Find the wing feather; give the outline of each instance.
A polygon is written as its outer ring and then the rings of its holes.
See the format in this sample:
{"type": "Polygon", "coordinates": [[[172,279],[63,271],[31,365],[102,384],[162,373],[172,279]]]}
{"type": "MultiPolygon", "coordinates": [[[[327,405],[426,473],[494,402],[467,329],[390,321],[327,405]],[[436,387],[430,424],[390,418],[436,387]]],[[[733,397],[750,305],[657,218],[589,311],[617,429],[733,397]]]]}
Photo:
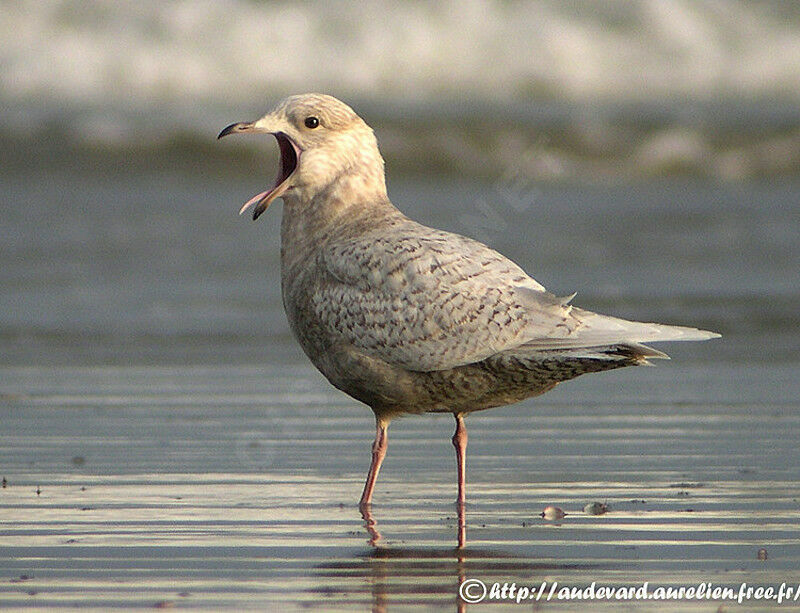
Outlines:
{"type": "Polygon", "coordinates": [[[312,307],[323,328],[335,331],[336,337],[392,364],[416,371],[443,370],[479,361],[504,351],[546,351],[672,340],[702,340],[719,335],[691,328],[628,321],[582,310],[569,304],[574,295],[560,298],[548,292],[511,260],[477,241],[462,236],[428,228],[410,221],[390,232],[365,233],[351,239],[331,242],[319,253],[317,266],[326,272],[325,280],[318,283],[311,297],[312,307]]]}
{"type": "MultiPolygon", "coordinates": [[[[513,262],[483,244],[461,236],[427,228],[411,222],[389,235],[368,233],[349,240],[331,242],[321,253],[317,266],[328,273],[327,281],[318,285],[312,297],[312,307],[326,328],[335,330],[337,336],[372,355],[412,370],[425,371],[447,369],[481,360],[529,340],[531,319],[524,292],[533,292],[548,296],[542,287],[513,262]]],[[[551,318],[564,308],[553,296],[551,301],[545,301],[540,311],[552,310],[551,318]]]]}

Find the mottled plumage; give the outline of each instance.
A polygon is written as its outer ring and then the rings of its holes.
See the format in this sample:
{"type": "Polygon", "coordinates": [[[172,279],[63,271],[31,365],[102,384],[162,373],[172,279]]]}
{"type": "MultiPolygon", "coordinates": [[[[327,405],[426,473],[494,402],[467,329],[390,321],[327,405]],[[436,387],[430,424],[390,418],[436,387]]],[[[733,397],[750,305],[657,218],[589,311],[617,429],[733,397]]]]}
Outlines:
{"type": "MultiPolygon", "coordinates": [[[[383,164],[373,132],[348,106],[330,96],[312,94],[290,97],[258,122],[230,125],[219,136],[246,130],[274,133],[281,147],[281,172],[274,188],[256,196],[244,208],[255,204],[255,218],[279,195],[285,200],[281,236],[282,294],[291,329],[308,357],[334,386],[369,405],[376,414],[378,427],[371,468],[361,505],[368,505],[385,447],[387,424],[395,414],[446,411],[456,414],[458,428],[454,442],[462,459],[466,440],[462,414],[514,402],[545,392],[558,383],[586,373],[645,363],[648,358],[667,356],[641,344],[654,341],[708,339],[719,335],[695,329],[627,321],[582,310],[551,294],[512,261],[476,240],[424,226],[409,219],[391,204],[386,193],[383,164]]],[[[460,459],[459,499],[463,502],[463,463],[460,459]]]]}

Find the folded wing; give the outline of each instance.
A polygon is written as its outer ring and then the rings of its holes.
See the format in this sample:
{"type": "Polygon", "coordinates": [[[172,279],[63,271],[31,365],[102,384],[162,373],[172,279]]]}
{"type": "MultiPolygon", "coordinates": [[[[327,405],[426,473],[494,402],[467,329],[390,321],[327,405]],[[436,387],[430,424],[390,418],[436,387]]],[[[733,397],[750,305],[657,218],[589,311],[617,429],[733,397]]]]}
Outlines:
{"type": "Polygon", "coordinates": [[[628,321],[600,315],[571,306],[568,298],[559,298],[549,293],[511,260],[475,240],[428,228],[410,221],[387,232],[359,234],[358,238],[331,242],[319,255],[316,265],[322,273],[311,295],[312,308],[325,329],[335,329],[338,337],[369,354],[410,370],[423,371],[443,370],[479,361],[504,351],[545,351],[672,340],[701,340],[718,335],[696,329],[628,321]]]}

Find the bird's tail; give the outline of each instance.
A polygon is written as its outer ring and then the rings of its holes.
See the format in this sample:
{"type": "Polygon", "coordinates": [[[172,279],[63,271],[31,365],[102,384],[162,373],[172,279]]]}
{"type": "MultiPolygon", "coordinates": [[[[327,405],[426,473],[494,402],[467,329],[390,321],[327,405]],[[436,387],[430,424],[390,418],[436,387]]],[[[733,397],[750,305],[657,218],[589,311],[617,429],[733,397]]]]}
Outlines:
{"type": "Polygon", "coordinates": [[[626,347],[644,361],[650,358],[669,358],[666,354],[643,344],[650,343],[672,341],[699,341],[721,337],[719,333],[688,327],[631,321],[604,315],[573,307],[570,312],[580,323],[566,338],[537,339],[524,344],[529,348],[539,350],[576,350],[582,354],[597,356],[600,352],[608,356],[607,349],[612,348],[626,347]]]}
{"type": "Polygon", "coordinates": [[[720,337],[721,335],[717,333],[696,328],[655,323],[649,323],[626,320],[587,311],[573,307],[572,313],[581,321],[581,328],[576,336],[580,341],[611,340],[634,343],[677,341],[701,341],[720,337]]]}

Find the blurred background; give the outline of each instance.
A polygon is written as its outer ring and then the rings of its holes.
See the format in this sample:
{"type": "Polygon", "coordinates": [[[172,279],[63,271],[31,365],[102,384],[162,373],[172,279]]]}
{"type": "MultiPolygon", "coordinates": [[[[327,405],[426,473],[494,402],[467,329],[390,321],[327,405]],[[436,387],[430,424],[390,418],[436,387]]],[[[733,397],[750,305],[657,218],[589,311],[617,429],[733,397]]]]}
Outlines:
{"type": "Polygon", "coordinates": [[[235,215],[240,203],[273,183],[278,150],[270,138],[214,139],[220,128],[234,121],[256,119],[287,94],[321,90],[347,101],[375,128],[386,161],[390,194],[402,211],[426,223],[474,236],[505,252],[557,294],[579,293],[576,303],[630,317],[673,321],[721,329],[734,342],[714,345],[715,354],[737,351],[768,335],[764,359],[775,359],[796,345],[800,212],[800,4],[777,1],[625,1],[369,2],[149,1],[122,1],[0,2],[0,256],[0,340],[5,364],[269,360],[272,352],[297,352],[289,338],[279,298],[277,208],[254,224],[235,215]]]}

